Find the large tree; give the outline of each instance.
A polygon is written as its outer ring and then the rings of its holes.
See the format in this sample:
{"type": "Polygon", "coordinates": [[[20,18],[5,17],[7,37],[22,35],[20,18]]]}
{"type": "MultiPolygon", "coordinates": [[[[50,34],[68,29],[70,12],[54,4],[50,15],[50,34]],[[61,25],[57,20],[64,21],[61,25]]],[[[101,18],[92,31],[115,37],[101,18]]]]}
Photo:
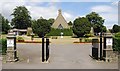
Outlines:
{"type": "Polygon", "coordinates": [[[20,29],[28,29],[26,28],[31,27],[31,17],[29,12],[25,6],[17,6],[14,10],[14,12],[10,15],[13,15],[14,18],[12,20],[12,26],[13,24],[15,28],[20,29]]]}
{"type": "Polygon", "coordinates": [[[80,18],[78,18],[74,20],[73,25],[73,33],[79,37],[83,37],[84,35],[89,33],[91,28],[90,23],[91,22],[87,21],[89,20],[84,17],[80,18]]]}
{"type": "Polygon", "coordinates": [[[0,20],[2,24],[0,24],[0,26],[3,26],[1,27],[0,28],[2,28],[2,33],[7,34],[9,29],[10,29],[9,21],[6,19],[0,14],[0,19],[2,20],[0,20]]]}
{"type": "Polygon", "coordinates": [[[39,36],[39,37],[43,37],[44,36],[48,33],[50,32],[51,28],[51,26],[48,20],[42,18],[38,19],[38,20],[33,22],[32,26],[33,32],[39,36]]]}
{"type": "Polygon", "coordinates": [[[86,15],[86,17],[90,22],[91,23],[91,27],[95,28],[94,29],[94,32],[97,33],[101,32],[102,30],[103,32],[104,24],[103,26],[104,20],[99,14],[95,12],[91,12],[90,14],[86,15]]]}
{"type": "Polygon", "coordinates": [[[113,33],[117,33],[120,32],[120,26],[115,24],[112,29],[113,33]]]}
{"type": "Polygon", "coordinates": [[[51,18],[47,21],[52,25],[54,23],[55,19],[53,18],[51,18]]]}

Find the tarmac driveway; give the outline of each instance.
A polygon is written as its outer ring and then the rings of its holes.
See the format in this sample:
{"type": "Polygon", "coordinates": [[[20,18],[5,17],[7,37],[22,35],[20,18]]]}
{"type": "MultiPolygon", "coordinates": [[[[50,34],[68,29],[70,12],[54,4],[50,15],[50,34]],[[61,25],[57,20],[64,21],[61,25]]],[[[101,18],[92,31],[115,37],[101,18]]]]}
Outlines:
{"type": "Polygon", "coordinates": [[[49,63],[41,63],[41,44],[37,43],[38,44],[32,43],[17,43],[18,54],[20,61],[15,63],[3,63],[3,69],[118,69],[118,63],[112,62],[109,63],[100,61],[100,62],[97,61],[92,59],[89,55],[90,53],[91,48],[91,44],[54,44],[56,43],[50,44],[50,56],[49,63]]]}

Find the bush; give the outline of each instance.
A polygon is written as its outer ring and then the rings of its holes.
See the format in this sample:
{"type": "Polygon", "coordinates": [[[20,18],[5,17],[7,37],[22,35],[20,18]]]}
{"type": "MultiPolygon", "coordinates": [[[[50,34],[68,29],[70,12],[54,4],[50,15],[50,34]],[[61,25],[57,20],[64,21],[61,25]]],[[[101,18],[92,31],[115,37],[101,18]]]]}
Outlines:
{"type": "Polygon", "coordinates": [[[92,39],[86,38],[79,38],[79,42],[92,42],[92,39]]]}
{"type": "Polygon", "coordinates": [[[50,33],[47,34],[47,36],[61,36],[61,32],[63,32],[63,36],[72,36],[73,32],[72,34],[72,29],[61,29],[63,30],[59,29],[56,29],[52,28],[50,32],[50,33]]]}
{"type": "Polygon", "coordinates": [[[117,34],[116,32],[115,37],[120,37],[120,32],[118,33],[117,34]]]}
{"type": "Polygon", "coordinates": [[[82,37],[86,34],[90,33],[90,29],[91,27],[90,23],[87,18],[83,17],[82,18],[78,18],[74,20],[73,24],[73,28],[71,29],[73,29],[73,33],[76,35],[78,36],[76,37],[82,37]]]}
{"type": "Polygon", "coordinates": [[[18,42],[24,42],[24,41],[23,37],[17,37],[18,42]]]}
{"type": "Polygon", "coordinates": [[[0,39],[0,50],[2,50],[2,55],[6,54],[7,46],[7,40],[5,39],[0,39]]]}
{"type": "Polygon", "coordinates": [[[94,35],[92,34],[85,34],[85,37],[94,37],[94,35]]]}
{"type": "Polygon", "coordinates": [[[116,51],[120,52],[120,33],[115,34],[115,37],[113,39],[113,50],[116,51]]]}
{"type": "Polygon", "coordinates": [[[33,33],[37,34],[39,37],[43,37],[44,36],[48,33],[50,32],[51,28],[51,26],[49,22],[45,19],[39,18],[41,19],[39,19],[32,24],[32,27],[33,33]]]}
{"type": "Polygon", "coordinates": [[[92,39],[85,38],[85,42],[92,42],[92,39]]]}

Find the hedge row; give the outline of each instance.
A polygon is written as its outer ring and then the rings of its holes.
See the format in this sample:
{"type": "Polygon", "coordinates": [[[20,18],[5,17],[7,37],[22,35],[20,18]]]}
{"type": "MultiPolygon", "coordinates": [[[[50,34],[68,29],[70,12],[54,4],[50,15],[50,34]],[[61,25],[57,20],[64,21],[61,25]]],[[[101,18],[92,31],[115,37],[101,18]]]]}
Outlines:
{"type": "Polygon", "coordinates": [[[7,50],[7,40],[6,39],[0,39],[0,51],[2,52],[2,54],[6,54],[6,50],[7,50]],[[2,51],[1,51],[2,50],[2,51]]]}
{"type": "Polygon", "coordinates": [[[72,29],[56,29],[52,28],[50,32],[50,33],[47,34],[47,36],[61,36],[61,32],[63,32],[63,36],[72,36],[73,34],[72,29]]]}
{"type": "Polygon", "coordinates": [[[120,33],[119,33],[115,34],[115,35],[113,39],[113,50],[120,52],[120,33]]]}

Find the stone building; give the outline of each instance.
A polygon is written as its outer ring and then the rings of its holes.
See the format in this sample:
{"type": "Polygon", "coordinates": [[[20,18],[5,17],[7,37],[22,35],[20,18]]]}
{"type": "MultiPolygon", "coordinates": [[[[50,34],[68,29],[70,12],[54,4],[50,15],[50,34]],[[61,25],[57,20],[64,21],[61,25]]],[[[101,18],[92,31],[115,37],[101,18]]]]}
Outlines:
{"type": "Polygon", "coordinates": [[[52,26],[52,28],[59,29],[68,29],[69,28],[69,24],[68,26],[67,22],[63,16],[62,13],[61,9],[58,10],[58,15],[55,21],[52,26]]]}

